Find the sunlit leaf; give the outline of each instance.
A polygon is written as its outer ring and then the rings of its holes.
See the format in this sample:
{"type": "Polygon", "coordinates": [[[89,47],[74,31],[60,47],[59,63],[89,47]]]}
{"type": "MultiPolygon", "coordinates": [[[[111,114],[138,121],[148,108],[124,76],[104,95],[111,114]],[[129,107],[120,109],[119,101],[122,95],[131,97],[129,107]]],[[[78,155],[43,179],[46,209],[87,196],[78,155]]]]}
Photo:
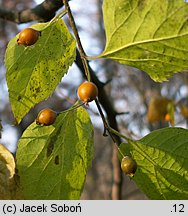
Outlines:
{"type": "Polygon", "coordinates": [[[82,108],[78,108],[78,109],[61,114],[58,116],[54,125],[48,126],[39,126],[34,123],[25,131],[18,144],[17,158],[18,172],[20,176],[20,180],[23,187],[24,193],[27,199],[79,199],[84,185],[87,171],[91,163],[93,156],[93,129],[88,113],[82,108]]]}
{"type": "Polygon", "coordinates": [[[168,200],[172,199],[176,200],[183,199],[188,199],[188,130],[180,128],[165,128],[153,132],[146,136],[140,140],[136,141],[130,141],[129,144],[122,144],[121,149],[125,155],[130,153],[137,163],[138,167],[133,179],[137,184],[140,189],[151,199],[164,199],[168,200]]]}
{"type": "Polygon", "coordinates": [[[147,72],[155,81],[163,81],[176,72],[188,70],[188,45],[188,4],[182,0],[131,0],[133,1],[125,0],[104,0],[103,11],[106,36],[106,46],[104,51],[100,57],[105,57],[113,59],[121,63],[136,67],[147,72]]]}
{"type": "Polygon", "coordinates": [[[30,26],[33,28],[41,31],[41,35],[38,41],[34,45],[27,47],[17,44],[18,35],[12,39],[9,43],[7,48],[5,57],[6,73],[6,77],[8,85],[10,101],[15,118],[17,120],[18,124],[23,117],[30,109],[32,107],[39,102],[49,97],[55,89],[58,84],[61,80],[63,76],[67,71],[69,67],[73,62],[75,58],[75,50],[76,46],[75,41],[63,21],[59,19],[58,21],[50,23],[41,23],[30,26]]]}

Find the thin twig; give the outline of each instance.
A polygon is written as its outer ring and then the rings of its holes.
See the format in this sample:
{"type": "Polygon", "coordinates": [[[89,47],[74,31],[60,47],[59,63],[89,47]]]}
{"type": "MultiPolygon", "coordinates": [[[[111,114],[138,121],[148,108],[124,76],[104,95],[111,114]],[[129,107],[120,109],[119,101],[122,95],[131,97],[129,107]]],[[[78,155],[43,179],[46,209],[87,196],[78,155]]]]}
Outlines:
{"type": "Polygon", "coordinates": [[[131,139],[126,136],[122,134],[110,127],[107,129],[111,132],[109,133],[112,133],[124,139],[128,142],[132,140],[133,139],[131,139]]]}
{"type": "Polygon", "coordinates": [[[43,22],[50,21],[55,15],[56,11],[62,7],[63,5],[63,4],[62,0],[55,0],[57,1],[51,0],[45,0],[40,4],[39,4],[33,8],[29,9],[25,9],[20,11],[16,10],[11,10],[13,9],[8,10],[4,8],[1,7],[0,10],[0,19],[2,19],[14,22],[18,24],[23,23],[25,23],[33,21],[38,21],[43,22]]]}
{"type": "MultiPolygon", "coordinates": [[[[97,106],[99,112],[103,122],[104,128],[103,136],[107,136],[106,131],[107,131],[109,127],[107,122],[106,121],[105,117],[99,103],[97,99],[96,98],[95,102],[97,106]]],[[[112,139],[115,143],[115,141],[112,136],[112,139]]]]}
{"type": "Polygon", "coordinates": [[[84,102],[80,103],[80,101],[78,101],[78,104],[76,104],[70,108],[66,110],[64,110],[60,112],[57,113],[58,115],[64,113],[74,110],[84,105],[85,104],[87,103],[84,102]]]}
{"type": "Polygon", "coordinates": [[[124,156],[124,155],[121,151],[119,147],[117,142],[116,141],[115,137],[112,135],[114,134],[127,140],[127,141],[130,139],[125,136],[121,134],[117,131],[111,128],[108,124],[103,113],[103,112],[97,99],[96,98],[95,102],[97,106],[98,110],[103,121],[104,127],[104,131],[103,135],[106,136],[106,134],[107,136],[106,131],[108,131],[108,133],[113,141],[117,149],[122,156],[123,158],[124,156]]]}
{"type": "Polygon", "coordinates": [[[74,18],[71,11],[69,4],[67,0],[63,0],[64,6],[65,4],[65,8],[67,11],[68,15],[70,24],[76,39],[77,43],[81,58],[84,68],[86,76],[89,82],[90,80],[90,74],[87,62],[86,55],[81,42],[78,32],[74,19],[74,18]]]}

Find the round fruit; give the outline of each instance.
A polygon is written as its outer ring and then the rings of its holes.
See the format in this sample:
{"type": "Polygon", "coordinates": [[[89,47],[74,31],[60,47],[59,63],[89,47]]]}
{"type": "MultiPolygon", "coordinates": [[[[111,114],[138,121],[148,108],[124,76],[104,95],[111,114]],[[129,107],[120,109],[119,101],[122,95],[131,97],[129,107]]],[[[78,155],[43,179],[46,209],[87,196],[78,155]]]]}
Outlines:
{"type": "Polygon", "coordinates": [[[48,108],[46,109],[44,109],[40,111],[37,117],[36,122],[37,124],[47,126],[51,125],[55,122],[57,114],[52,110],[48,108]]]}
{"type": "Polygon", "coordinates": [[[134,160],[130,157],[129,156],[125,156],[125,158],[124,156],[121,162],[121,168],[124,173],[129,176],[133,177],[135,173],[137,168],[137,164],[136,164],[135,160],[134,160]]]}
{"type": "Polygon", "coordinates": [[[82,101],[87,103],[92,101],[95,100],[98,95],[98,89],[96,85],[94,83],[90,82],[85,82],[81,84],[78,88],[78,96],[80,99],[82,101]]]}
{"type": "Polygon", "coordinates": [[[165,116],[165,121],[168,122],[171,120],[171,117],[169,113],[168,112],[165,116]]]}
{"type": "Polygon", "coordinates": [[[17,41],[18,45],[30,46],[36,43],[41,33],[41,32],[31,28],[26,28],[20,32],[19,37],[17,41]]]}

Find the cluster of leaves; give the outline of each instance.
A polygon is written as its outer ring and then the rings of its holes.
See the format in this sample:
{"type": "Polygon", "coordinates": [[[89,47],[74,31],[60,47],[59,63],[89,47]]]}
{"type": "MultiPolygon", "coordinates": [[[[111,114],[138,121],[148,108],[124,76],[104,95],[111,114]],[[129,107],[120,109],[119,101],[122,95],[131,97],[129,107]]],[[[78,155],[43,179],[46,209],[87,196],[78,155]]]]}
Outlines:
{"type": "MultiPolygon", "coordinates": [[[[187,51],[188,33],[188,24],[187,20],[188,4],[180,0],[149,0],[145,1],[135,0],[131,1],[125,0],[105,0],[103,7],[104,21],[106,33],[106,47],[103,53],[95,58],[101,58],[105,57],[113,59],[121,63],[137,67],[145,71],[156,81],[166,80],[171,74],[188,69],[187,51]]],[[[93,159],[93,128],[88,113],[81,107],[59,115],[53,125],[46,127],[39,126],[34,123],[27,128],[19,141],[16,157],[17,161],[16,165],[20,178],[20,183],[25,199],[79,199],[84,185],[86,173],[93,159]]],[[[36,24],[31,27],[42,32],[36,44],[26,47],[17,44],[18,35],[10,41],[6,51],[5,61],[6,67],[6,77],[8,85],[11,106],[16,120],[19,123],[26,113],[36,104],[50,96],[75,59],[76,43],[63,21],[58,17],[47,23],[36,24]]],[[[124,155],[129,155],[134,158],[138,166],[134,179],[138,185],[150,199],[186,199],[188,195],[188,130],[179,128],[166,128],[152,133],[140,140],[136,141],[129,140],[126,144],[121,144],[121,150],[124,155]]],[[[5,167],[11,174],[11,179],[14,174],[10,172],[6,163],[5,167]]]]}

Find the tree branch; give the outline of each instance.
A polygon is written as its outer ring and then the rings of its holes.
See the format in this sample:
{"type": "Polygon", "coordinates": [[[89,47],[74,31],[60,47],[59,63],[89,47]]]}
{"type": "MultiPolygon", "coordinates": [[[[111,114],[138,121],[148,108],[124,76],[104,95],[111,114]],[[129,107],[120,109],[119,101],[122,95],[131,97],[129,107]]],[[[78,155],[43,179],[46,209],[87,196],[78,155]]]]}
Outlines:
{"type": "MultiPolygon", "coordinates": [[[[113,108],[113,106],[110,101],[109,98],[104,89],[104,85],[98,78],[95,73],[89,65],[88,63],[88,65],[89,69],[91,78],[91,82],[92,80],[96,85],[98,87],[99,93],[98,98],[100,103],[105,111],[106,112],[109,125],[109,126],[118,131],[118,128],[116,118],[117,113],[116,112],[113,108]]],[[[121,199],[122,178],[122,173],[120,163],[119,161],[117,148],[115,145],[113,148],[112,164],[113,166],[113,180],[112,191],[111,195],[113,200],[117,200],[121,199]]],[[[83,65],[81,59],[81,57],[77,49],[76,61],[75,61],[81,72],[85,79],[86,78],[87,78],[85,74],[83,65]]],[[[120,137],[115,135],[113,135],[114,138],[116,143],[119,145],[120,145],[121,141],[120,137]]]]}
{"type": "Polygon", "coordinates": [[[63,4],[62,0],[45,0],[45,1],[33,8],[20,11],[13,11],[0,8],[0,18],[1,18],[5,20],[11,21],[18,24],[25,23],[33,21],[44,22],[51,20],[55,15],[56,11],[62,7],[63,5],[63,4]]]}

